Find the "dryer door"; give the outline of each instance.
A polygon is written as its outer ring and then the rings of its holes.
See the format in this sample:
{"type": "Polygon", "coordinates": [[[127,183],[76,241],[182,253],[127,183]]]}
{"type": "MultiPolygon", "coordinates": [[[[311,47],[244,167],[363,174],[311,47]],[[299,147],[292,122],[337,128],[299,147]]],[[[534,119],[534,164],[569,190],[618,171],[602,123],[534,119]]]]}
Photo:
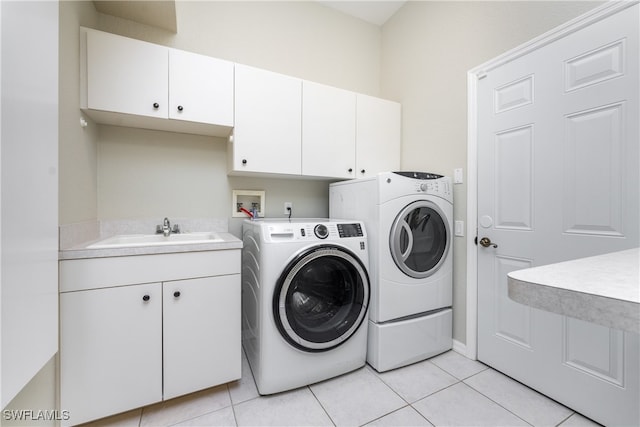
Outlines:
{"type": "Polygon", "coordinates": [[[420,200],[407,205],[397,216],[392,226],[390,234],[390,246],[392,258],[400,270],[410,277],[419,279],[427,277],[435,273],[443,262],[450,245],[450,232],[448,223],[442,210],[434,203],[428,200],[420,200]]]}
{"type": "Polygon", "coordinates": [[[275,322],[282,336],[294,347],[311,352],[317,352],[329,350],[342,344],[357,331],[366,317],[369,300],[369,279],[365,268],[359,259],[347,249],[332,245],[320,245],[300,254],[285,268],[276,285],[273,302],[273,311],[275,322]]]}

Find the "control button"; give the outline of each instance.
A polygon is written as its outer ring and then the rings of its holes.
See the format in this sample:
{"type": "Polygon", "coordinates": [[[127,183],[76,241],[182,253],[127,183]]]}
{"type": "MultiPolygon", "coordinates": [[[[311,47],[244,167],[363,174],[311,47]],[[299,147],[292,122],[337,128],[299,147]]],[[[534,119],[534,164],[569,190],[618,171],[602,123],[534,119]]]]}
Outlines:
{"type": "Polygon", "coordinates": [[[305,237],[306,235],[305,229],[303,228],[301,228],[300,231],[302,237],[305,237]]]}
{"type": "Polygon", "coordinates": [[[321,239],[325,239],[327,238],[329,233],[328,229],[325,225],[321,224],[319,224],[315,226],[314,231],[315,235],[319,238],[321,239]]]}

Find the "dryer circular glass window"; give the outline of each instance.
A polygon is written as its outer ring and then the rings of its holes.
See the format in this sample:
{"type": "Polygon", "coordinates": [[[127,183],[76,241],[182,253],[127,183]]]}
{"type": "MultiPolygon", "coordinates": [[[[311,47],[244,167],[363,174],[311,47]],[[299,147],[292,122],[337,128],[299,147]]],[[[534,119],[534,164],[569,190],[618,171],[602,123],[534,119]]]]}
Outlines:
{"type": "Polygon", "coordinates": [[[338,346],[348,340],[359,328],[366,317],[369,300],[369,279],[365,268],[360,260],[347,249],[331,245],[324,245],[315,247],[299,255],[285,268],[276,285],[273,302],[273,311],[275,322],[282,336],[294,347],[307,351],[316,352],[329,350],[338,346]]]}
{"type": "Polygon", "coordinates": [[[450,243],[450,232],[448,222],[442,210],[433,202],[426,200],[420,200],[407,205],[397,216],[392,226],[390,234],[390,247],[392,258],[400,270],[412,278],[425,278],[436,272],[445,259],[450,243]]]}

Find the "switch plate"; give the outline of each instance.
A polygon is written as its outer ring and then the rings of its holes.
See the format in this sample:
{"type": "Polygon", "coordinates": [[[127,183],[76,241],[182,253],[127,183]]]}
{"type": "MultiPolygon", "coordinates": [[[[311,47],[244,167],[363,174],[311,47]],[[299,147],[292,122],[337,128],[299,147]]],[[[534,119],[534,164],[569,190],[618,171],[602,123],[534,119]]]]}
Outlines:
{"type": "Polygon", "coordinates": [[[464,236],[464,221],[457,221],[456,219],[455,224],[455,230],[454,232],[455,236],[464,236]]]}
{"type": "Polygon", "coordinates": [[[461,168],[457,168],[455,169],[454,170],[454,184],[459,184],[463,183],[463,169],[461,168]]]}

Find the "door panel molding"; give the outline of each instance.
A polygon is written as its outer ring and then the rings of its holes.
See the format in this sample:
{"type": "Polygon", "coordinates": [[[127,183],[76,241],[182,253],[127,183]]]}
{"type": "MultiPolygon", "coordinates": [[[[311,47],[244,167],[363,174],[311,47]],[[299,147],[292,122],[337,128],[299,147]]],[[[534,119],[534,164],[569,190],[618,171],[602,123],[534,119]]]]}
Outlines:
{"type": "Polygon", "coordinates": [[[626,68],[625,63],[625,54],[626,44],[624,39],[612,43],[580,55],[565,62],[565,92],[581,89],[590,86],[618,77],[623,76],[626,68]]]}
{"type": "Polygon", "coordinates": [[[625,387],[624,381],[625,353],[624,355],[625,338],[623,332],[598,325],[595,327],[590,323],[581,320],[564,317],[562,321],[563,363],[568,366],[599,378],[620,387],[625,387]],[[594,346],[593,341],[598,341],[598,345],[594,346]],[[594,347],[598,351],[593,351],[594,347]]]}
{"type": "Polygon", "coordinates": [[[563,220],[564,233],[569,233],[620,237],[624,236],[623,215],[625,203],[623,185],[626,172],[624,157],[625,102],[620,102],[574,113],[566,116],[566,133],[564,147],[564,166],[565,170],[563,220]]]}

